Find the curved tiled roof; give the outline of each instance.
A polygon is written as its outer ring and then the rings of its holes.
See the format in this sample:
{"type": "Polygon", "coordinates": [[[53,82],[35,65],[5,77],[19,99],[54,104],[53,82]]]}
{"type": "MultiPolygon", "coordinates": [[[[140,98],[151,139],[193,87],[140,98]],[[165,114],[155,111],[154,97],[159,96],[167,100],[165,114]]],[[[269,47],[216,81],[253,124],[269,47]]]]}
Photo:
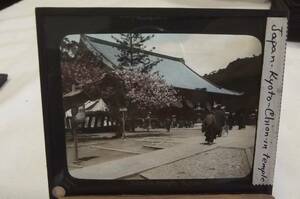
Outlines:
{"type": "MultiPolygon", "coordinates": [[[[142,51],[148,54],[150,60],[155,60],[160,59],[161,61],[156,65],[152,68],[152,72],[158,71],[160,75],[162,75],[166,82],[174,87],[186,89],[197,90],[202,90],[207,92],[214,93],[230,95],[241,95],[241,93],[223,88],[212,83],[203,77],[198,74],[184,63],[184,60],[181,58],[173,57],[148,51],[142,51]]],[[[100,56],[102,61],[110,68],[115,68],[118,64],[118,60],[117,56],[121,47],[119,44],[103,40],[85,35],[81,35],[81,42],[91,51],[97,56],[100,56]]]]}

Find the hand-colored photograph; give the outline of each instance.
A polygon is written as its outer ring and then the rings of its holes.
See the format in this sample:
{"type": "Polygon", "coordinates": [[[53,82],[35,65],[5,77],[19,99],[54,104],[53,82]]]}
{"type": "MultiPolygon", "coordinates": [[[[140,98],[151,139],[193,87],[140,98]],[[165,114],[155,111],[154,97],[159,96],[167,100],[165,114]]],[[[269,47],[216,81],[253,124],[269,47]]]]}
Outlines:
{"type": "Polygon", "coordinates": [[[123,33],[121,34],[85,34],[67,35],[62,41],[60,47],[62,91],[65,114],[65,135],[68,170],[73,177],[83,179],[127,180],[200,179],[244,178],[252,172],[262,68],[262,47],[260,41],[254,37],[246,35],[188,34],[169,34],[123,33]]]}

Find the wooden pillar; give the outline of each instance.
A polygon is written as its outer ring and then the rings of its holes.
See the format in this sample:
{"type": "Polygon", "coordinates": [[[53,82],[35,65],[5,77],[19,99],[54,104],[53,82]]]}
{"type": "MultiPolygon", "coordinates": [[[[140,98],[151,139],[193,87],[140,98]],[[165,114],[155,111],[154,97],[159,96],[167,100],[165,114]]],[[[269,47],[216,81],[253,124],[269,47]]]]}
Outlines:
{"type": "Polygon", "coordinates": [[[94,127],[92,128],[97,128],[98,126],[98,115],[96,115],[95,118],[94,127]]]}

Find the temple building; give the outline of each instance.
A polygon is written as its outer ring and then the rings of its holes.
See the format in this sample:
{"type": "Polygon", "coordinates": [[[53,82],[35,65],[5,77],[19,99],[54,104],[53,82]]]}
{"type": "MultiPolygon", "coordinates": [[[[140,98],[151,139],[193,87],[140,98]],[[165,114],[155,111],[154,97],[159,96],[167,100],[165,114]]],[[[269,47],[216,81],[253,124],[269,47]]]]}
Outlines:
{"type": "MultiPolygon", "coordinates": [[[[157,72],[161,75],[168,85],[172,86],[182,98],[182,102],[167,110],[162,110],[158,113],[152,115],[153,126],[161,127],[162,123],[166,117],[172,117],[178,121],[184,121],[184,123],[192,121],[195,122],[201,120],[203,116],[203,111],[207,104],[212,105],[216,103],[214,99],[231,98],[235,98],[244,94],[242,93],[224,88],[211,82],[197,73],[190,67],[186,65],[183,58],[174,57],[149,51],[142,50],[143,53],[148,55],[148,57],[151,61],[160,60],[151,70],[152,73],[157,72]]],[[[119,44],[86,35],[80,35],[79,46],[87,51],[95,57],[92,59],[96,59],[105,70],[115,70],[119,65],[118,57],[117,56],[120,52],[121,45],[119,44]]],[[[99,121],[104,121],[103,117],[107,117],[105,110],[89,111],[89,119],[87,119],[88,127],[101,127],[97,131],[105,126],[102,124],[98,126],[99,121]],[[94,113],[102,113],[101,119],[94,113]]],[[[105,99],[103,103],[105,104],[105,99]]]]}

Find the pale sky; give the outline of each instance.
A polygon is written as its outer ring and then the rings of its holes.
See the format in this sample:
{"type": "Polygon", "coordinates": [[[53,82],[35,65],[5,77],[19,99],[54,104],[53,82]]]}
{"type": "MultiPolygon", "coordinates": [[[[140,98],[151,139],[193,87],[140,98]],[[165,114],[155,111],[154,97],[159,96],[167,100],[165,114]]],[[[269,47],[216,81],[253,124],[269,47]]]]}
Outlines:
{"type": "MultiPolygon", "coordinates": [[[[227,67],[228,64],[238,58],[253,57],[251,56],[261,54],[262,50],[261,43],[255,37],[243,35],[224,35],[202,34],[155,34],[155,37],[145,43],[148,47],[156,47],[155,52],[184,59],[186,64],[201,75],[212,72],[212,71],[227,67]]],[[[90,36],[114,42],[110,34],[93,34],[88,36],[90,36]]],[[[68,37],[71,39],[76,40],[80,39],[78,35],[73,35],[68,37]]]]}

